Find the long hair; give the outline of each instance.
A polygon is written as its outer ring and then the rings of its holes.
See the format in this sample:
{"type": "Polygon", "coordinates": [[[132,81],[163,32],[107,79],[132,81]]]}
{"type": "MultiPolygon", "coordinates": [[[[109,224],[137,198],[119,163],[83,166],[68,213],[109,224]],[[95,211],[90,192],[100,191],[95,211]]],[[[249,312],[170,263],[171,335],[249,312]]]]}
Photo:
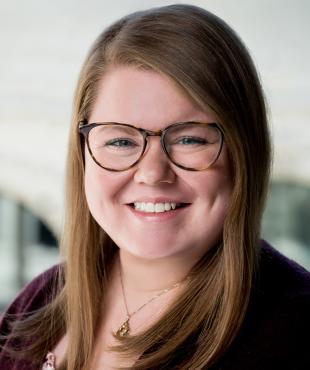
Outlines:
{"type": "Polygon", "coordinates": [[[270,145],[264,98],[257,73],[248,51],[234,31],[220,18],[201,8],[189,5],[171,5],[131,14],[119,20],[103,32],[94,43],[83,65],[76,90],[67,164],[67,193],[66,219],[62,243],[62,249],[65,256],[64,275],[65,282],[56,299],[22,327],[24,333],[43,317],[50,323],[57,312],[59,325],[50,325],[51,331],[39,330],[43,334],[31,348],[33,358],[41,359],[47,343],[56,343],[61,334],[68,333],[68,350],[63,368],[72,370],[89,368],[98,323],[100,302],[104,301],[108,274],[116,247],[108,236],[93,219],[88,208],[84,192],[84,169],[83,144],[78,132],[78,122],[89,117],[98,89],[99,82],[109,68],[124,65],[157,71],[168,76],[203,109],[212,109],[216,114],[222,127],[232,167],[233,185],[229,208],[224,224],[222,242],[212,253],[205,256],[193,267],[188,288],[174,303],[156,324],[142,333],[122,340],[115,350],[125,353],[143,354],[132,368],[137,369],[151,369],[168,368],[171,363],[190,369],[208,369],[223,355],[238,333],[245,316],[259,260],[259,245],[260,225],[269,179],[270,155],[270,145]],[[183,357],[185,343],[191,343],[183,357]]]}

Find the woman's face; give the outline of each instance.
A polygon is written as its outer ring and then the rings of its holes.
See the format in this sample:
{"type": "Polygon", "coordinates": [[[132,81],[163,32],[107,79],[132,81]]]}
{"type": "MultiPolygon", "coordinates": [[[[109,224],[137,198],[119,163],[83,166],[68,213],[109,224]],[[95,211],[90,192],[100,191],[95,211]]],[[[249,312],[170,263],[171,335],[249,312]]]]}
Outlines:
{"type": "MultiPolygon", "coordinates": [[[[184,170],[177,167],[168,160],[161,146],[159,136],[148,138],[148,146],[142,159],[134,168],[121,172],[112,172],[101,168],[93,160],[85,148],[85,191],[90,211],[94,218],[121,249],[134,255],[147,259],[152,259],[175,256],[200,256],[220,239],[231,191],[231,177],[227,149],[224,145],[221,155],[213,166],[207,170],[198,172],[184,170]],[[136,202],[155,203],[188,203],[188,206],[170,211],[149,213],[136,210],[132,205],[136,202]]],[[[149,130],[161,130],[176,122],[194,121],[199,122],[217,122],[216,116],[210,112],[202,112],[168,77],[153,71],[147,71],[125,66],[116,67],[105,74],[101,81],[98,95],[88,122],[111,122],[126,123],[149,130]]]]}

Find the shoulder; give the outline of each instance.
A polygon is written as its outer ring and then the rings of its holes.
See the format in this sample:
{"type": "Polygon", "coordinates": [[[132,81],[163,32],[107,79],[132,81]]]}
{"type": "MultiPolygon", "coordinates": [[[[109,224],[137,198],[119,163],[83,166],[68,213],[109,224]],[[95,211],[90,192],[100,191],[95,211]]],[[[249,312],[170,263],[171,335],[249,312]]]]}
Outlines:
{"type": "Polygon", "coordinates": [[[12,324],[18,320],[21,320],[27,316],[27,314],[33,313],[51,302],[56,293],[59,286],[61,275],[62,265],[55,265],[38,276],[25,286],[10,305],[8,307],[0,318],[0,353],[1,351],[1,347],[3,347],[11,334],[12,324]]]}
{"type": "MultiPolygon", "coordinates": [[[[296,343],[301,342],[307,338],[310,327],[310,273],[304,268],[294,261],[286,257],[265,242],[262,242],[260,268],[258,282],[254,288],[254,297],[252,303],[252,311],[264,322],[269,323],[265,330],[273,330],[279,336],[283,336],[288,344],[290,340],[293,348],[296,343]]],[[[281,337],[278,337],[278,342],[282,341],[281,337]]],[[[300,343],[301,347],[304,344],[300,343]]]]}
{"type": "Polygon", "coordinates": [[[260,259],[259,268],[248,310],[242,327],[239,333],[223,361],[221,369],[230,370],[236,369],[269,370],[279,369],[284,370],[288,369],[303,370],[310,368],[310,360],[308,356],[308,340],[310,328],[310,273],[303,267],[285,256],[263,241],[260,247],[260,259]]]}
{"type": "Polygon", "coordinates": [[[271,300],[291,301],[302,299],[309,302],[310,294],[310,272],[294,261],[286,257],[274,248],[264,241],[262,241],[260,253],[260,265],[258,279],[259,282],[257,286],[258,290],[257,293],[271,300]]]}
{"type": "Polygon", "coordinates": [[[252,302],[252,310],[265,326],[260,329],[265,331],[266,335],[270,332],[271,337],[284,345],[291,346],[291,350],[295,349],[297,354],[305,345],[310,329],[310,273],[304,268],[294,261],[286,257],[265,242],[262,242],[260,267],[258,283],[254,289],[254,298],[252,302]]]}
{"type": "Polygon", "coordinates": [[[22,289],[15,299],[9,306],[3,315],[1,323],[5,320],[6,316],[13,315],[22,316],[22,315],[39,309],[50,302],[57,286],[58,285],[61,274],[62,265],[55,265],[41,274],[35,278],[22,289]]]}
{"type": "Polygon", "coordinates": [[[6,351],[7,346],[14,348],[19,342],[14,338],[12,338],[12,330],[14,322],[21,320],[29,315],[40,309],[51,302],[61,284],[63,265],[56,265],[44,272],[38,276],[25,286],[12,303],[8,307],[0,319],[0,368],[13,369],[25,369],[29,370],[33,368],[32,364],[26,361],[11,358],[6,351]]]}

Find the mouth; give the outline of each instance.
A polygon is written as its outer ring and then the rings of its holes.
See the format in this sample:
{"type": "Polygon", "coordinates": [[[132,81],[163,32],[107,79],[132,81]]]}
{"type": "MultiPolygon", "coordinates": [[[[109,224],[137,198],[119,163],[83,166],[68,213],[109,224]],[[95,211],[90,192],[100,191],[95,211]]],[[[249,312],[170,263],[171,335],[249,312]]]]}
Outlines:
{"type": "Polygon", "coordinates": [[[142,202],[136,202],[132,203],[127,204],[136,211],[142,212],[145,213],[163,213],[175,210],[180,208],[184,208],[190,205],[190,203],[182,203],[166,202],[162,203],[142,202]]]}

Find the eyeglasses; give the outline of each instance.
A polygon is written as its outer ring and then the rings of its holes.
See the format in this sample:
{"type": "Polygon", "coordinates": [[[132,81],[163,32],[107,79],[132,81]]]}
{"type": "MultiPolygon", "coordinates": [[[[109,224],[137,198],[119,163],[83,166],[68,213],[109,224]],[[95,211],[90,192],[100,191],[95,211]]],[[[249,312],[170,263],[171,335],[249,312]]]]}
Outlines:
{"type": "Polygon", "coordinates": [[[86,121],[79,122],[79,132],[85,139],[88,150],[95,163],[104,169],[111,171],[124,171],[129,169],[136,165],[141,159],[146,149],[149,136],[159,136],[163,150],[171,162],[178,167],[190,171],[200,171],[208,169],[218,158],[222,150],[224,134],[218,124],[214,123],[181,122],[172,124],[163,130],[155,131],[146,130],[128,124],[111,122],[97,123],[89,123],[86,121]]]}

